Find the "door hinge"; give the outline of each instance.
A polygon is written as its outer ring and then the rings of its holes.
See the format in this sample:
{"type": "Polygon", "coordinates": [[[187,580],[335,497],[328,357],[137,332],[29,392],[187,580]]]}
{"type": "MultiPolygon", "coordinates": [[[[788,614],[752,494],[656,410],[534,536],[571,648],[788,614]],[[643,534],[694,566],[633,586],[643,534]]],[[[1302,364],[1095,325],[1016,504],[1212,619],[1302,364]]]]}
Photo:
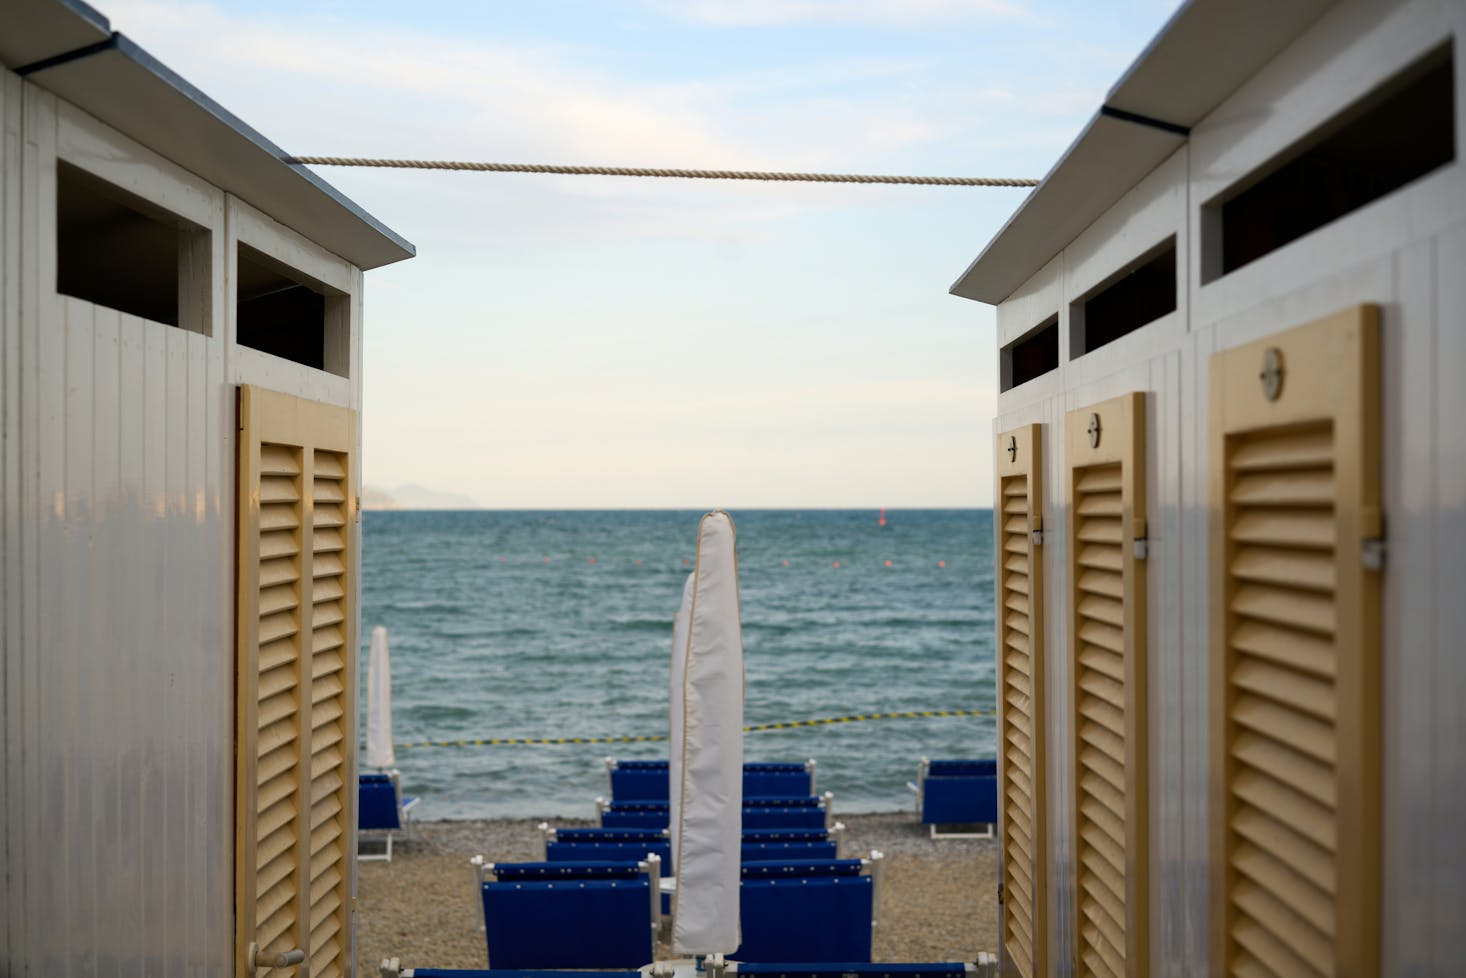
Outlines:
{"type": "Polygon", "coordinates": [[[1031,542],[1033,546],[1041,546],[1043,543],[1043,536],[1044,534],[1041,517],[1036,517],[1029,522],[1031,531],[1030,536],[1031,542]]]}
{"type": "Polygon", "coordinates": [[[1363,537],[1361,547],[1361,563],[1368,570],[1377,572],[1383,570],[1387,554],[1387,544],[1383,515],[1378,507],[1365,507],[1361,512],[1361,533],[1363,537]]]}
{"type": "Polygon", "coordinates": [[[1148,556],[1148,530],[1146,521],[1143,517],[1132,520],[1133,555],[1136,560],[1146,560],[1148,556]]]}

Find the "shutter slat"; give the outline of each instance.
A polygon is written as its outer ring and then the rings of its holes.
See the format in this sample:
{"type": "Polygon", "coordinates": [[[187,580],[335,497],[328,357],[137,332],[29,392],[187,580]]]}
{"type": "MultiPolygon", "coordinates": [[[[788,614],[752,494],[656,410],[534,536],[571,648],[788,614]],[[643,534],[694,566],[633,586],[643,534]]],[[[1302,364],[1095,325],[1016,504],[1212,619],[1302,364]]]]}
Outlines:
{"type": "Polygon", "coordinates": [[[1331,599],[1311,592],[1275,587],[1265,587],[1249,584],[1237,586],[1233,597],[1232,610],[1237,615],[1279,625],[1310,630],[1321,635],[1333,635],[1335,608],[1331,599]]]}
{"type": "Polygon", "coordinates": [[[1307,713],[1318,719],[1331,723],[1335,718],[1335,692],[1332,683],[1316,679],[1276,665],[1266,660],[1252,657],[1240,657],[1232,673],[1232,682],[1239,688],[1307,713]]]}
{"type": "Polygon", "coordinates": [[[1330,938],[1334,932],[1334,917],[1332,903],[1326,894],[1296,875],[1282,863],[1259,848],[1244,842],[1236,847],[1231,863],[1236,870],[1272,894],[1322,935],[1330,938]]]}
{"type": "Polygon", "coordinates": [[[1113,571],[1090,569],[1081,569],[1078,576],[1077,586],[1080,591],[1107,596],[1119,600],[1123,599],[1124,593],[1123,579],[1119,573],[1113,571]]]}
{"type": "Polygon", "coordinates": [[[275,476],[283,476],[296,477],[300,475],[300,465],[297,447],[263,442],[260,447],[260,477],[275,476]]]}
{"type": "Polygon", "coordinates": [[[1107,739],[1106,743],[1112,746],[1107,752],[1119,762],[1123,759],[1119,751],[1125,735],[1123,710],[1093,695],[1084,697],[1078,711],[1081,718],[1080,727],[1081,731],[1091,723],[1096,724],[1113,736],[1114,740],[1107,739]]]}
{"type": "Polygon", "coordinates": [[[1320,468],[1296,468],[1286,471],[1258,471],[1238,475],[1234,481],[1230,497],[1234,505],[1280,507],[1298,506],[1320,508],[1330,507],[1335,497],[1331,467],[1320,468]]]}
{"type": "Polygon", "coordinates": [[[1330,680],[1335,677],[1335,660],[1331,644],[1327,639],[1254,621],[1241,621],[1231,635],[1231,649],[1270,659],[1280,664],[1330,680]]]}
{"type": "Polygon", "coordinates": [[[1256,958],[1268,975],[1304,978],[1316,973],[1306,963],[1270,934],[1255,921],[1244,917],[1234,927],[1234,939],[1256,958]]]}
{"type": "Polygon", "coordinates": [[[342,453],[317,450],[314,457],[315,475],[316,480],[331,479],[340,480],[345,478],[346,472],[346,455],[342,453]]]}
{"type": "Polygon", "coordinates": [[[1123,569],[1123,552],[1120,547],[1112,543],[1080,545],[1077,551],[1077,562],[1082,567],[1108,570],[1118,573],[1123,569]]]}
{"type": "Polygon", "coordinates": [[[1077,659],[1081,667],[1087,670],[1092,670],[1117,683],[1123,683],[1124,679],[1123,651],[1093,644],[1086,636],[1101,637],[1109,640],[1116,631],[1108,626],[1093,622],[1087,622],[1079,629],[1081,641],[1077,659]]]}
{"type": "Polygon", "coordinates": [[[1257,583],[1332,593],[1335,588],[1335,568],[1330,554],[1316,550],[1292,550],[1273,547],[1249,546],[1238,553],[1232,562],[1231,572],[1237,579],[1257,583]]]}
{"type": "Polygon", "coordinates": [[[1234,542],[1288,547],[1329,549],[1334,546],[1336,533],[1332,514],[1326,511],[1296,511],[1254,508],[1239,513],[1233,518],[1228,536],[1234,542]]]}
{"type": "Polygon", "coordinates": [[[1125,624],[1123,603],[1113,599],[1086,593],[1078,602],[1077,613],[1082,619],[1096,620],[1118,628],[1123,628],[1125,624]]]}
{"type": "Polygon", "coordinates": [[[1233,829],[1240,837],[1248,840],[1278,859],[1322,891],[1332,892],[1336,885],[1336,872],[1330,852],[1252,806],[1241,806],[1233,822],[1233,829]]]}
{"type": "Polygon", "coordinates": [[[1249,768],[1244,768],[1234,777],[1233,794],[1331,853],[1335,851],[1337,840],[1332,810],[1311,800],[1291,787],[1249,768]]]}
{"type": "Polygon", "coordinates": [[[1227,466],[1233,471],[1251,471],[1275,469],[1307,469],[1332,465],[1333,443],[1328,428],[1316,426],[1302,431],[1270,433],[1267,437],[1243,441],[1232,453],[1227,466]]]}
{"type": "Polygon", "coordinates": [[[1233,716],[1234,724],[1275,740],[1291,744],[1301,751],[1329,765],[1335,762],[1336,745],[1332,726],[1270,699],[1245,693],[1236,696],[1233,716]]]}
{"type": "Polygon", "coordinates": [[[1271,892],[1244,878],[1234,889],[1234,905],[1257,922],[1292,952],[1307,962],[1316,972],[1327,972],[1332,958],[1332,948],[1329,939],[1271,892]]]}

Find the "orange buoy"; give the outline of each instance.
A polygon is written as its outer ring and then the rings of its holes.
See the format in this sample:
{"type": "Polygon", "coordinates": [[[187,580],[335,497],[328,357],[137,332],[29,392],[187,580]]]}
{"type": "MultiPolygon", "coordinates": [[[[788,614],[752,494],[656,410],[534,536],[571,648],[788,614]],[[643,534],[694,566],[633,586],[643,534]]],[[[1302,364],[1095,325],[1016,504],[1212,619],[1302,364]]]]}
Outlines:
{"type": "Polygon", "coordinates": [[[782,566],[788,567],[790,562],[786,559],[785,558],[782,562],[782,566]]]}
{"type": "Polygon", "coordinates": [[[596,563],[596,557],[592,556],[588,558],[588,563],[592,565],[596,563]]]}
{"type": "Polygon", "coordinates": [[[884,563],[885,567],[889,568],[893,566],[892,560],[888,559],[884,563]]]}
{"type": "Polygon", "coordinates": [[[839,569],[841,565],[839,561],[835,561],[833,564],[833,568],[835,569],[839,569]]]}
{"type": "Polygon", "coordinates": [[[881,506],[879,513],[878,525],[883,527],[886,525],[885,508],[881,506]]]}
{"type": "Polygon", "coordinates": [[[938,560],[938,568],[945,568],[946,564],[945,560],[938,560]]]}

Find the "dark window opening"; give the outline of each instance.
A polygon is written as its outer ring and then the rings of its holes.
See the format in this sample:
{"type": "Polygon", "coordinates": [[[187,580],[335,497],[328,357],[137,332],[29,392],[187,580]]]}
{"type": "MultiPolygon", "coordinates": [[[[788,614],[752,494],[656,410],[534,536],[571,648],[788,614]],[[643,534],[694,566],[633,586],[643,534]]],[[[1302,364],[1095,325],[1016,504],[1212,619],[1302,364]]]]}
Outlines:
{"type": "Polygon", "coordinates": [[[241,243],[238,247],[236,281],[236,330],[239,344],[313,368],[346,374],[344,357],[333,355],[334,344],[345,340],[341,331],[347,328],[338,312],[346,297],[327,293],[324,286],[308,283],[305,277],[259,251],[241,243]]]}
{"type": "Polygon", "coordinates": [[[188,295],[207,296],[209,231],[70,164],[58,160],[56,211],[57,247],[56,292],[167,325],[208,333],[208,302],[189,302],[188,295]]]}
{"type": "Polygon", "coordinates": [[[1255,176],[1209,205],[1203,220],[1220,222],[1220,261],[1208,255],[1209,280],[1231,272],[1410,183],[1455,159],[1455,118],[1452,50],[1448,46],[1406,70],[1329,122],[1255,176]]]}
{"type": "Polygon", "coordinates": [[[1176,239],[1172,238],[1078,302],[1071,312],[1071,359],[1109,343],[1177,309],[1176,239]]]}
{"type": "Polygon", "coordinates": [[[1059,342],[1058,317],[1055,316],[1003,349],[1001,358],[1002,382],[999,390],[1006,391],[1056,369],[1059,363],[1059,342]]]}

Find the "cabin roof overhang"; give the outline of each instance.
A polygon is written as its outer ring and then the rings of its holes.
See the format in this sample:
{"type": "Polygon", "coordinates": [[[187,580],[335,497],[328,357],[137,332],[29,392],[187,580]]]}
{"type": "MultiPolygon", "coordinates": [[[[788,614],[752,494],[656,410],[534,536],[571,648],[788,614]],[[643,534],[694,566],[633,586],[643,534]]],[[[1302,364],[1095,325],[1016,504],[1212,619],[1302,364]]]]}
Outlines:
{"type": "Polygon", "coordinates": [[[11,0],[0,42],[0,63],[252,206],[365,271],[415,256],[415,247],[288,154],[122,34],[111,31],[108,20],[81,0],[11,0]]]}
{"type": "Polygon", "coordinates": [[[1001,303],[1147,175],[1185,143],[1191,129],[1320,17],[1336,0],[1189,0],[1174,15],[1110,90],[1100,109],[1023,204],[949,290],[952,294],[991,304],[1001,303]]]}

